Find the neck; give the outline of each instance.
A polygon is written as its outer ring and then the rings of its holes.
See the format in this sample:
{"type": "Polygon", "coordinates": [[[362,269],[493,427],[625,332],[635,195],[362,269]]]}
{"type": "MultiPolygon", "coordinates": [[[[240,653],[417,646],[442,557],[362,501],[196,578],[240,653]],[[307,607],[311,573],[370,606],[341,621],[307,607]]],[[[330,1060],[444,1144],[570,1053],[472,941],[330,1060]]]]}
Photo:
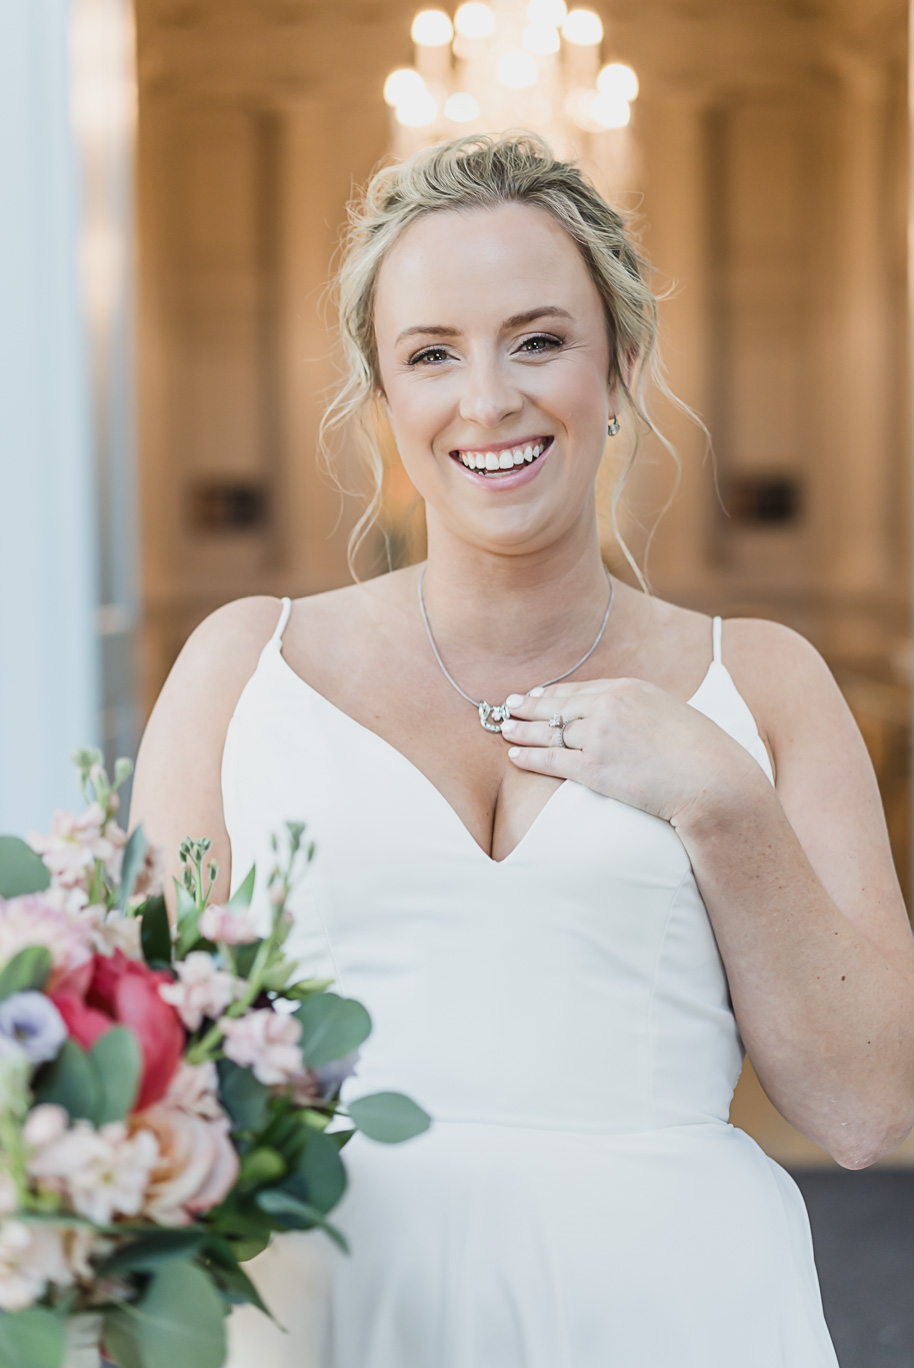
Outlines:
{"type": "Polygon", "coordinates": [[[529,688],[569,669],[592,645],[606,612],[609,591],[595,524],[589,536],[570,538],[539,551],[513,555],[483,550],[452,537],[430,535],[423,594],[434,640],[450,672],[463,688],[477,696],[503,688],[507,692],[529,688]]]}

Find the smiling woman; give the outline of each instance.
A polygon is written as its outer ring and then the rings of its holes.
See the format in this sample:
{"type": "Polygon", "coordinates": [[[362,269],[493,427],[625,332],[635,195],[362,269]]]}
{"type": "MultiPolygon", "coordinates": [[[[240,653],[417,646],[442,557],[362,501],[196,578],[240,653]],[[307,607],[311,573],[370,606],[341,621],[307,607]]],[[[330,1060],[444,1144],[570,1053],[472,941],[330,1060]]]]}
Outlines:
{"type": "Polygon", "coordinates": [[[304,1368],[732,1368],[833,1368],[802,1197],[790,1177],[727,1117],[746,1049],[770,1098],[794,1124],[851,1169],[871,1164],[908,1134],[914,1117],[914,945],[892,865],[876,785],[861,737],[823,661],[801,637],[769,621],[709,619],[610,578],[601,561],[594,486],[608,436],[651,422],[644,397],[656,356],[657,305],[620,216],[538,139],[525,134],[445,143],[377,174],[354,209],[340,280],[341,330],[350,369],[325,426],[356,420],[376,457],[372,425],[383,413],[427,512],[428,562],[308,599],[240,599],[208,618],[188,641],[154,709],[138,759],[132,815],[168,850],[190,829],[212,834],[220,903],[251,865],[270,869],[270,833],[283,818],[306,820],[317,851],[305,893],[293,895],[289,952],[367,1004],[376,1028],[342,1100],[366,1091],[407,1091],[433,1114],[432,1129],[392,1153],[353,1138],[347,1148],[350,1186],[334,1216],[351,1243],[348,1258],[317,1234],[284,1237],[251,1268],[284,1333],[244,1310],[232,1318],[232,1368],[274,1363],[304,1368]]]}

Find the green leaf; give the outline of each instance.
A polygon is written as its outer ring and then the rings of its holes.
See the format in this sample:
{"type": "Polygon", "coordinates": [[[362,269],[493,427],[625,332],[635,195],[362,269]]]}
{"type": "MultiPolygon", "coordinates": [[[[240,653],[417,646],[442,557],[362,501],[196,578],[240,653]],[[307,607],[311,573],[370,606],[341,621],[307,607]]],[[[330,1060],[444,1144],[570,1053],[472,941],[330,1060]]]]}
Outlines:
{"type": "Polygon", "coordinates": [[[431,1123],[431,1116],[409,1098],[396,1092],[379,1092],[348,1103],[347,1108],[349,1116],[361,1132],[370,1138],[383,1143],[395,1143],[407,1140],[427,1130],[431,1123]]]}
{"type": "Polygon", "coordinates": [[[131,833],[124,849],[120,886],[118,891],[117,906],[122,912],[126,911],[128,900],[133,894],[137,879],[143,866],[148,846],[142,826],[138,825],[131,833]]]}
{"type": "Polygon", "coordinates": [[[201,1228],[166,1229],[143,1236],[121,1246],[104,1263],[99,1272],[99,1278],[130,1271],[152,1271],[164,1263],[176,1258],[187,1259],[207,1238],[207,1232],[201,1228]]]}
{"type": "Polygon", "coordinates": [[[278,1220],[285,1229],[309,1229],[316,1226],[324,1230],[345,1253],[349,1252],[348,1242],[340,1231],[324,1218],[323,1214],[314,1207],[282,1189],[267,1188],[257,1196],[257,1204],[274,1218],[278,1220]]]}
{"type": "Polygon", "coordinates": [[[268,1088],[257,1080],[250,1069],[240,1066],[223,1057],[217,1064],[220,1083],[219,1088],[220,1100],[232,1119],[235,1130],[258,1130],[263,1123],[270,1094],[268,1088]]]}
{"type": "Polygon", "coordinates": [[[256,866],[252,866],[243,882],[229,899],[226,906],[233,909],[249,908],[253,894],[255,879],[256,866]]]}
{"type": "Polygon", "coordinates": [[[328,992],[311,996],[302,1001],[295,1014],[302,1026],[302,1046],[303,1060],[306,1066],[316,1067],[342,1059],[361,1045],[370,1033],[372,1024],[369,1013],[360,1002],[328,992]]]}
{"type": "Polygon", "coordinates": [[[141,915],[141,940],[143,955],[147,965],[154,967],[171,965],[172,949],[171,931],[164,896],[156,895],[146,900],[141,915]]]}
{"type": "Polygon", "coordinates": [[[337,1203],[346,1189],[347,1177],[339,1151],[339,1147],[324,1133],[315,1131],[310,1136],[294,1175],[282,1186],[326,1215],[337,1203]]]}
{"type": "Polygon", "coordinates": [[[72,1038],[68,1038],[63,1044],[57,1056],[39,1071],[34,1088],[36,1102],[47,1103],[56,1103],[64,1107],[72,1119],[85,1118],[93,1121],[99,1104],[97,1075],[89,1056],[72,1038]]]}
{"type": "Polygon", "coordinates": [[[0,897],[8,898],[45,890],[50,885],[50,873],[40,856],[29,847],[25,841],[13,836],[0,836],[0,897]]]}
{"type": "Polygon", "coordinates": [[[338,1149],[342,1149],[356,1132],[355,1128],[348,1130],[341,1130],[327,1133],[328,1137],[336,1144],[338,1149]]]}
{"type": "Polygon", "coordinates": [[[236,947],[234,953],[235,966],[238,977],[247,978],[251,971],[263,940],[258,940],[242,944],[236,947]]]}
{"type": "Polygon", "coordinates": [[[154,1274],[140,1302],[126,1304],[104,1319],[104,1340],[121,1368],[221,1368],[226,1354],[226,1344],[223,1302],[210,1277],[195,1265],[185,1260],[176,1260],[162,1266],[154,1274]]]}
{"type": "Polygon", "coordinates": [[[24,1310],[0,1315],[0,1363],[5,1368],[62,1368],[66,1347],[64,1321],[49,1309],[33,1307],[24,1310]]]}
{"type": "Polygon", "coordinates": [[[96,1126],[124,1119],[135,1102],[138,1090],[142,1059],[139,1043],[133,1031],[124,1026],[114,1026],[99,1037],[89,1052],[89,1059],[95,1071],[97,1095],[94,1117],[96,1126]]]}
{"type": "Polygon", "coordinates": [[[213,1279],[226,1299],[233,1304],[249,1303],[254,1305],[270,1318],[276,1319],[263,1301],[255,1284],[239,1266],[238,1256],[229,1243],[222,1238],[210,1236],[202,1252],[207,1271],[213,1279]]]}
{"type": "Polygon", "coordinates": [[[315,993],[322,992],[333,983],[334,979],[326,979],[313,978],[300,980],[290,985],[283,990],[283,997],[302,1000],[315,993]]]}
{"type": "Polygon", "coordinates": [[[47,947],[40,945],[26,946],[10,960],[0,973],[0,1001],[15,993],[30,990],[42,990],[51,971],[51,955],[47,947]]]}
{"type": "Polygon", "coordinates": [[[178,935],[175,954],[178,959],[183,958],[199,939],[198,923],[199,913],[195,900],[179,880],[174,879],[176,894],[176,923],[178,930],[178,935]]]}

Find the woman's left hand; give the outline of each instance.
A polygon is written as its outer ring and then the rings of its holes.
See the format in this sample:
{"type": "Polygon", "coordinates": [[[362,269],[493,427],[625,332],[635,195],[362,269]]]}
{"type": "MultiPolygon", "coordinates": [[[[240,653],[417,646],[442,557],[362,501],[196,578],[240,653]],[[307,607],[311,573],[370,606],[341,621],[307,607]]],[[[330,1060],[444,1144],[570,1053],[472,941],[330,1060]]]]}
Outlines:
{"type": "Polygon", "coordinates": [[[508,701],[512,719],[502,725],[502,734],[510,744],[509,757],[518,768],[576,781],[606,796],[612,797],[678,826],[694,808],[733,796],[746,781],[764,774],[749,753],[721,728],[694,707],[645,680],[625,677],[548,686],[540,695],[511,696],[508,701]],[[566,720],[563,747],[559,727],[548,725],[555,716],[566,720]]]}

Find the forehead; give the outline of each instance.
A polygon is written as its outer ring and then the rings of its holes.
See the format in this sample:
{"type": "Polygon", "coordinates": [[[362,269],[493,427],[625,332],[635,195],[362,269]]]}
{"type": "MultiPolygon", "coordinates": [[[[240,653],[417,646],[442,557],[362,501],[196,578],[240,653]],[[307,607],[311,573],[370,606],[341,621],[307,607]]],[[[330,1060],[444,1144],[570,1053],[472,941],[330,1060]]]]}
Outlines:
{"type": "Polygon", "coordinates": [[[430,212],[415,220],[399,237],[380,267],[375,295],[375,318],[379,335],[418,323],[460,325],[468,316],[503,319],[540,303],[560,304],[576,314],[602,310],[599,295],[575,242],[547,210],[531,205],[509,203],[495,207],[430,212]]]}

